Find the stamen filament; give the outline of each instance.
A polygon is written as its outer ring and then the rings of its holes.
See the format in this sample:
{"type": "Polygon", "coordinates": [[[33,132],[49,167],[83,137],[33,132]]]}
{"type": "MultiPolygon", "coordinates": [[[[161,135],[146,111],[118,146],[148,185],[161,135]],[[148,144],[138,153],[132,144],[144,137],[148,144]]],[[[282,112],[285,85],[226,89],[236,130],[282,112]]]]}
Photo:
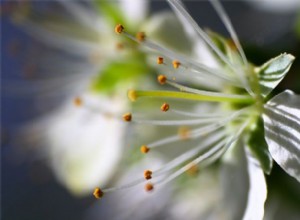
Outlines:
{"type": "Polygon", "coordinates": [[[128,97],[133,101],[134,101],[138,98],[146,97],[173,98],[179,99],[194,100],[198,101],[217,102],[227,102],[231,103],[248,104],[252,104],[256,101],[250,96],[244,95],[230,97],[226,96],[223,95],[225,94],[212,92],[206,92],[209,94],[198,94],[182,92],[170,91],[162,91],[158,90],[154,91],[148,90],[150,91],[134,90],[130,90],[128,93],[128,97]],[[135,98],[133,100],[132,97],[133,93],[135,98]]]}

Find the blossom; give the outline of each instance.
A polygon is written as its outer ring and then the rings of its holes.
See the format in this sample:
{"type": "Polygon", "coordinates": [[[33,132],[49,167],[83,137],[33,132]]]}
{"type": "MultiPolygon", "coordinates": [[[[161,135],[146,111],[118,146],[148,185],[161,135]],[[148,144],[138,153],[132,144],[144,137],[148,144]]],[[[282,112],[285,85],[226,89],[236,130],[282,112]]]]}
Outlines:
{"type": "MultiPolygon", "coordinates": [[[[128,90],[128,97],[137,106],[146,106],[143,111],[133,110],[131,122],[144,124],[146,133],[146,126],[151,125],[165,128],[173,134],[146,144],[142,142],[141,147],[142,153],[150,154],[154,151],[163,151],[169,155],[178,154],[158,170],[151,170],[151,178],[141,178],[117,189],[127,188],[142,183],[151,184],[151,189],[159,188],[162,183],[166,184],[197,165],[200,170],[219,161],[219,168],[223,185],[223,196],[224,202],[218,204],[209,217],[213,219],[262,219],[264,215],[264,205],[267,195],[267,191],[264,174],[270,174],[274,160],[290,175],[300,181],[300,141],[299,137],[300,125],[300,97],[288,90],[270,98],[270,94],[288,72],[295,58],[291,54],[284,53],[257,67],[249,63],[228,17],[218,1],[211,0],[212,5],[217,12],[231,36],[232,40],[228,40],[210,31],[206,32],[201,28],[197,24],[187,12],[182,2],[178,0],[167,0],[182,23],[195,49],[194,53],[188,54],[182,54],[175,51],[146,37],[141,40],[126,32],[126,25],[120,33],[140,44],[149,54],[149,62],[157,63],[160,69],[158,81],[167,90],[128,90]],[[159,107],[159,102],[161,106],[161,113],[159,107]]],[[[102,189],[103,193],[116,190],[112,189],[102,189]]]]}
{"type": "Polygon", "coordinates": [[[39,69],[39,74],[37,78],[42,77],[43,87],[39,88],[33,81],[33,85],[40,95],[47,87],[47,102],[52,102],[48,97],[54,94],[62,104],[44,116],[36,119],[26,127],[23,132],[25,139],[31,145],[43,145],[40,152],[49,164],[59,182],[75,195],[84,195],[88,193],[98,184],[105,184],[112,179],[114,172],[120,163],[124,148],[127,144],[125,137],[130,127],[118,117],[130,109],[130,103],[123,97],[127,87],[135,85],[142,79],[153,84],[145,73],[153,71],[147,64],[142,51],[133,43],[116,35],[110,27],[118,22],[126,24],[127,29],[146,26],[150,29],[149,36],[154,36],[158,34],[158,29],[171,17],[164,13],[147,18],[148,5],[146,1],[129,0],[113,2],[105,1],[81,2],[73,2],[59,1],[51,4],[56,10],[42,10],[40,3],[27,3],[16,9],[12,17],[17,25],[21,26],[29,34],[46,45],[48,50],[43,51],[41,57],[36,63],[39,69]]]}

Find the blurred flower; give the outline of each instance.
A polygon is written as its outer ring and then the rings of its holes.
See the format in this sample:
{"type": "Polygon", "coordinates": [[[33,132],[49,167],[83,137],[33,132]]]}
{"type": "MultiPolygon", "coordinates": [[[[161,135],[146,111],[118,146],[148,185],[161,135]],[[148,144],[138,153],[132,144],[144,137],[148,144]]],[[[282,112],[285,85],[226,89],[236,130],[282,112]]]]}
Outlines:
{"type": "MultiPolygon", "coordinates": [[[[126,24],[126,30],[133,33],[144,28],[148,29],[147,35],[161,41],[169,37],[182,27],[172,14],[162,12],[148,18],[148,1],[139,0],[117,1],[113,2],[100,0],[91,2],[80,1],[74,2],[58,1],[51,7],[41,10],[42,4],[30,2],[17,8],[13,16],[14,21],[39,41],[43,42],[52,50],[42,53],[42,62],[37,62],[40,77],[45,82],[40,90],[50,87],[50,92],[64,98],[64,103],[41,118],[36,120],[24,129],[27,142],[31,145],[42,145],[41,151],[60,183],[66,186],[74,195],[84,195],[90,192],[97,184],[106,185],[114,176],[115,172],[121,161],[124,147],[128,145],[126,135],[131,132],[130,127],[120,120],[122,114],[130,109],[130,104],[124,96],[126,88],[142,83],[145,88],[153,84],[151,79],[146,74],[155,70],[147,64],[145,55],[135,43],[115,35],[113,28],[115,24],[120,23],[126,24]],[[171,33],[159,34],[167,28],[171,33]]],[[[192,46],[187,44],[177,50],[186,51],[192,46]]],[[[186,41],[185,34],[181,39],[186,41]]],[[[33,86],[37,86],[32,78],[33,86]]],[[[50,94],[48,89],[46,94],[50,94]]]]}
{"type": "MultiPolygon", "coordinates": [[[[150,153],[155,150],[164,151],[169,156],[177,153],[176,157],[159,169],[151,171],[150,177],[132,182],[131,186],[147,181],[146,186],[150,184],[152,189],[159,188],[160,184],[166,184],[196,166],[201,170],[219,160],[221,161],[220,167],[223,197],[223,202],[217,204],[216,208],[207,207],[210,212],[205,216],[211,219],[263,219],[264,213],[264,205],[267,195],[264,173],[270,174],[274,160],[290,175],[300,181],[300,154],[299,143],[300,120],[299,115],[300,97],[288,90],[270,99],[269,95],[284,77],[289,70],[295,58],[291,55],[284,53],[270,60],[258,68],[248,62],[235,32],[227,15],[218,1],[211,0],[212,5],[217,12],[231,36],[233,40],[228,40],[210,31],[204,32],[189,15],[181,1],[177,0],[167,0],[182,23],[196,52],[186,55],[174,51],[148,38],[138,39],[126,31],[122,30],[122,34],[137,42],[149,52],[149,56],[154,55],[154,60],[161,69],[158,81],[161,85],[170,86],[170,90],[129,90],[128,97],[138,105],[146,106],[144,110],[137,109],[138,113],[132,115],[132,122],[141,123],[147,125],[165,126],[176,133],[141,146],[142,153],[150,153]],[[158,114],[158,108],[152,109],[160,102],[162,113],[158,114]],[[203,54],[206,59],[200,59],[203,54]],[[147,101],[140,103],[140,99],[147,101]],[[176,148],[180,144],[182,149],[176,148]]],[[[115,189],[102,189],[103,193],[116,190],[115,189]]],[[[128,188],[127,185],[116,189],[128,188]]]]}

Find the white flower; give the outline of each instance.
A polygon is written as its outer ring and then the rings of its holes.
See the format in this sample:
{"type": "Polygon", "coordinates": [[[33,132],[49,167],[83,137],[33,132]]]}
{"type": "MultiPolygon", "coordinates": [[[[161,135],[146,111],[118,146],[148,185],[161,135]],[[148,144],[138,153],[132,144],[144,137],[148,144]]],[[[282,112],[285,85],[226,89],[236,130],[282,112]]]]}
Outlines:
{"type": "MultiPolygon", "coordinates": [[[[218,1],[211,0],[212,5],[215,9],[232,37],[232,41],[227,40],[211,32],[206,33],[196,23],[187,12],[182,2],[178,0],[167,0],[184,26],[196,50],[206,50],[206,55],[214,60],[207,65],[203,59],[195,59],[195,53],[191,56],[183,55],[153,41],[149,38],[137,39],[125,30],[122,33],[129,38],[138,42],[151,55],[156,55],[158,65],[162,66],[158,80],[161,85],[170,86],[168,90],[129,90],[128,97],[138,105],[146,106],[144,111],[132,115],[132,122],[145,124],[145,128],[142,132],[147,132],[146,125],[163,126],[174,132],[173,135],[157,139],[149,144],[143,144],[140,150],[144,153],[150,153],[154,151],[163,151],[167,154],[172,155],[177,152],[177,156],[159,169],[152,170],[151,185],[155,188],[159,188],[161,183],[168,183],[196,165],[201,169],[217,161],[221,161],[220,168],[224,202],[216,204],[214,211],[210,213],[211,219],[262,219],[264,214],[264,205],[267,194],[264,172],[269,175],[274,160],[289,174],[300,181],[300,97],[290,91],[286,91],[269,100],[270,93],[284,77],[290,68],[295,57],[285,53],[269,61],[260,67],[255,67],[248,62],[234,30],[229,19],[218,1]],[[159,114],[159,108],[152,110],[158,103],[162,103],[161,108],[163,112],[159,114]]],[[[112,189],[103,189],[104,194],[112,189]]],[[[132,187],[137,184],[133,180],[132,187]]]]}
{"type": "Polygon", "coordinates": [[[135,44],[123,38],[116,36],[112,27],[118,22],[125,22],[128,29],[136,30],[146,28],[152,29],[147,34],[157,39],[162,38],[159,34],[159,29],[163,28],[166,24],[172,22],[177,29],[178,24],[173,22],[173,17],[166,12],[147,18],[148,1],[129,0],[112,2],[108,1],[81,2],[77,1],[58,1],[55,6],[59,8],[54,11],[39,11],[39,7],[26,8],[22,6],[15,14],[15,21],[31,35],[48,46],[50,51],[42,52],[38,62],[39,70],[38,77],[43,78],[41,89],[33,82],[33,86],[41,94],[46,90],[46,102],[51,102],[48,97],[54,93],[55,97],[63,98],[64,103],[45,116],[35,121],[25,128],[26,139],[34,139],[33,145],[41,145],[42,153],[48,162],[59,182],[75,195],[85,195],[90,193],[98,184],[105,185],[112,177],[121,160],[120,156],[126,143],[125,135],[130,128],[117,117],[130,109],[130,105],[123,96],[128,86],[135,86],[141,79],[151,85],[151,81],[145,73],[152,71],[146,62],[144,55],[135,44]],[[78,106],[73,106],[73,99],[78,96],[82,105],[78,106]]]}

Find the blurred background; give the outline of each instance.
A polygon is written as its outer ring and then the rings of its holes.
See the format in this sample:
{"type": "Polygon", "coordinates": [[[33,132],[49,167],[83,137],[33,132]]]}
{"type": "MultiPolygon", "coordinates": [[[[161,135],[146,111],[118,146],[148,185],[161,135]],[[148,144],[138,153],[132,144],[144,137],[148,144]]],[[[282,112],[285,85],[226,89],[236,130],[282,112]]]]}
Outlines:
{"type": "MultiPolygon", "coordinates": [[[[1,1],[1,138],[1,217],[6,220],[33,219],[39,220],[70,219],[112,219],[106,209],[105,202],[96,201],[91,194],[79,195],[67,189],[58,179],[48,162],[49,158],[38,150],[30,149],[30,141],[23,142],[23,137],[20,131],[24,131],[24,127],[37,118],[46,117],[67,99],[72,86],[78,86],[73,81],[81,78],[70,79],[59,69],[64,68],[76,69],[79,73],[87,68],[92,68],[92,73],[96,67],[88,67],[84,64],[72,67],[70,65],[81,63],[82,54],[71,54],[60,48],[60,46],[54,47],[55,42],[47,43],[38,39],[46,35],[40,35],[21,23],[26,10],[33,10],[36,15],[33,19],[44,21],[36,24],[46,26],[47,19],[49,14],[59,14],[76,28],[76,24],[83,27],[84,16],[76,20],[73,14],[68,11],[68,1],[30,1],[26,0],[18,1],[8,1],[1,1]],[[44,57],[51,57],[51,62],[45,62],[44,57]]],[[[291,53],[295,56],[296,60],[287,76],[276,89],[276,93],[289,88],[299,94],[300,90],[300,29],[300,18],[299,1],[284,0],[270,1],[258,1],[222,1],[225,8],[235,28],[248,58],[253,63],[259,65],[283,52],[291,53]]],[[[290,205],[286,212],[293,212],[295,219],[300,219],[300,194],[297,182],[282,172],[280,168],[275,167],[271,176],[267,177],[268,183],[272,183],[269,188],[269,195],[273,191],[281,195],[285,204],[290,205]],[[285,192],[280,191],[284,186],[285,192]]],[[[201,25],[221,34],[228,35],[224,27],[208,2],[204,1],[186,1],[186,5],[192,16],[201,25]]],[[[149,15],[170,9],[164,1],[150,1],[149,15]]],[[[93,14],[100,14],[92,1],[77,1],[78,5],[93,14]]],[[[163,210],[156,216],[164,216],[163,210]]],[[[77,75],[84,78],[84,73],[77,75]]],[[[80,95],[75,92],[72,96],[80,95]]],[[[64,39],[63,44],[68,40],[64,39]]]]}

